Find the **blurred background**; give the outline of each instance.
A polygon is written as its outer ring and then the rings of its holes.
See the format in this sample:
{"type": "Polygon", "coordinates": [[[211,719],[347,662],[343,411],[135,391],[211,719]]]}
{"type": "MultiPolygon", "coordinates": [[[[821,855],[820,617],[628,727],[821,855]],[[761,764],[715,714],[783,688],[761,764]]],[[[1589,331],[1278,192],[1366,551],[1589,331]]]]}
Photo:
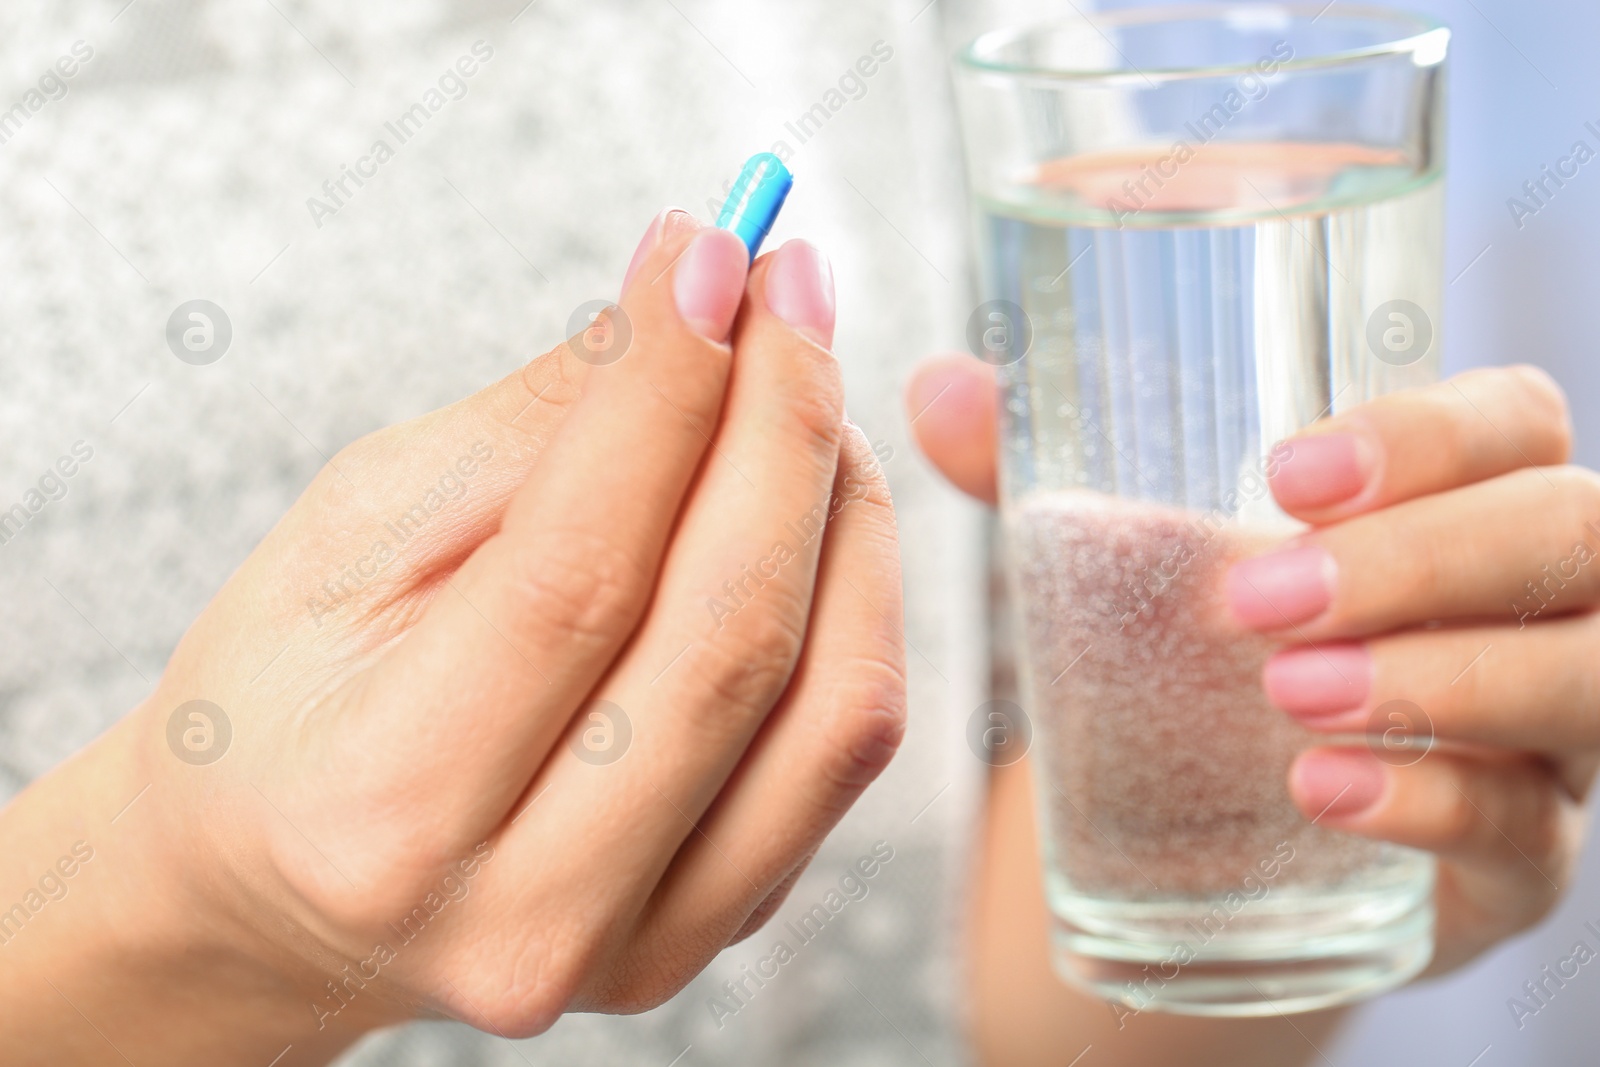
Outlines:
{"type": "MultiPolygon", "coordinates": [[[[706,1001],[762,947],[737,946],[668,1006],[635,1018],[567,1017],[542,1039],[519,1044],[437,1023],[373,1037],[348,1063],[654,1063],[681,1048],[680,1063],[965,1063],[958,997],[961,908],[984,767],[966,747],[964,727],[989,690],[984,514],[942,485],[911,448],[898,392],[909,365],[925,352],[958,348],[975,299],[947,58],[966,37],[1012,20],[1079,17],[1088,3],[923,1],[742,4],[727,0],[392,0],[9,0],[0,14],[0,110],[42,86],[40,106],[0,131],[0,511],[21,500],[80,441],[93,454],[0,549],[0,798],[12,796],[142,699],[187,625],[331,454],[357,436],[473,392],[562,340],[578,305],[615,295],[627,259],[649,219],[669,202],[709,216],[747,155],[785,141],[799,183],[772,241],[804,234],[832,255],[841,299],[838,343],[854,419],[884,447],[905,535],[912,724],[902,755],[836,832],[774,922],[809,907],[876,840],[896,849],[879,886],[784,972],[785,987],[717,1024],[706,1001]],[[471,54],[478,68],[371,178],[335,197],[326,192],[446,71],[471,54]],[[219,307],[232,335],[212,363],[183,362],[167,340],[168,319],[193,299],[219,307]],[[871,54],[877,71],[829,103],[843,75],[871,54]],[[826,122],[795,125],[820,100],[826,122]]],[[[1507,203],[1581,139],[1600,150],[1600,68],[1592,62],[1600,9],[1571,0],[1416,2],[1452,26],[1445,370],[1524,360],[1549,368],[1573,398],[1581,463],[1597,464],[1594,261],[1600,250],[1600,161],[1588,164],[1533,215],[1515,218],[1507,203]]],[[[1366,1007],[1321,1057],[1328,1064],[1550,1065],[1589,1062],[1600,977],[1585,970],[1519,1030],[1506,1003],[1600,919],[1600,870],[1591,852],[1560,910],[1538,929],[1449,980],[1415,986],[1366,1007]]]]}

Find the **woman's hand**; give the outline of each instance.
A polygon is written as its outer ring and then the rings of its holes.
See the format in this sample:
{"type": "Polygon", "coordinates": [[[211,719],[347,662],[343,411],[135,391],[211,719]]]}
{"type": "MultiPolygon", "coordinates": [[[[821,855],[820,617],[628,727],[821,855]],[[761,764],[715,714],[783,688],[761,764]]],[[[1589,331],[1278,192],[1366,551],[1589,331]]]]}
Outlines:
{"type": "MultiPolygon", "coordinates": [[[[1568,465],[1570,423],[1563,396],[1546,374],[1526,367],[1473,372],[1427,388],[1389,395],[1320,422],[1289,442],[1294,452],[1270,483],[1279,505],[1312,528],[1285,547],[1232,568],[1227,589],[1231,610],[1240,623],[1284,641],[1263,672],[1268,699],[1316,733],[1369,735],[1367,745],[1311,747],[1292,766],[1289,787],[1301,812],[1325,826],[1432,851],[1439,856],[1438,945],[1432,972],[1448,971],[1546,915],[1570,877],[1583,835],[1583,801],[1594,779],[1600,742],[1600,476],[1568,465]]],[[[922,448],[958,487],[994,502],[995,383],[991,367],[963,356],[926,362],[911,383],[906,401],[922,448]]]]}
{"type": "Polygon", "coordinates": [[[740,241],[676,211],[656,220],[635,258],[617,316],[470,399],[344,448],[187,632],[152,698],[87,751],[33,787],[0,818],[0,837],[29,845],[0,869],[7,902],[78,837],[95,849],[65,899],[10,941],[0,991],[8,1006],[0,1045],[38,1050],[39,1062],[112,1062],[111,1045],[138,1063],[319,1063],[364,1030],[417,1015],[448,1015],[508,1036],[536,1034],[567,1010],[633,1012],[660,1003],[771,911],[827,831],[892,756],[904,724],[897,543],[887,488],[864,437],[843,418],[842,382],[832,354],[833,289],[825,259],[798,241],[750,266],[740,241]]]}

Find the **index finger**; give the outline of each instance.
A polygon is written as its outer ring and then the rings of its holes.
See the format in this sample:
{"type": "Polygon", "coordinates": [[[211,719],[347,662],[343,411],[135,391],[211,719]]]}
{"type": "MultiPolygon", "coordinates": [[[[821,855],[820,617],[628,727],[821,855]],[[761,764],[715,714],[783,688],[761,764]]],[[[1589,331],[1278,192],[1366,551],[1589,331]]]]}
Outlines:
{"type": "Polygon", "coordinates": [[[1380,397],[1317,423],[1286,442],[1288,457],[1268,479],[1275,498],[1287,513],[1315,525],[1323,525],[1415,498],[1482,481],[1520,468],[1564,464],[1570,452],[1572,432],[1566,401],[1560,387],[1541,369],[1526,365],[1473,371],[1433,385],[1380,397]]]}
{"type": "MultiPolygon", "coordinates": [[[[744,290],[748,264],[746,246],[727,230],[701,229],[687,217],[669,216],[622,304],[634,327],[627,358],[589,370],[581,393],[506,508],[499,531],[476,548],[454,574],[441,574],[437,594],[373,672],[365,691],[373,721],[394,754],[388,765],[416,768],[405,789],[434,797],[440,820],[479,834],[502,819],[582,701],[605,672],[645,611],[682,502],[720,418],[733,348],[726,341],[744,290]],[[475,768],[472,790],[453,788],[449,782],[465,765],[475,768]],[[394,713],[396,708],[408,709],[403,728],[394,713]]],[[[365,743],[366,733],[352,731],[352,744],[365,743]]]]}

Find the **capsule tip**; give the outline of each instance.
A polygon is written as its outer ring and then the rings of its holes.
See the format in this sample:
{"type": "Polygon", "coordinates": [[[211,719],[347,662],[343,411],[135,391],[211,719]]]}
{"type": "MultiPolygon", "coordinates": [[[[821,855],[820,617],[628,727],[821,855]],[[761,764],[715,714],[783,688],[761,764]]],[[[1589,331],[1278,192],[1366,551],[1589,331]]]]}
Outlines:
{"type": "Polygon", "coordinates": [[[745,244],[753,260],[780,211],[793,184],[793,177],[779,157],[769,152],[762,152],[748,158],[714,225],[734,232],[745,244]]]}
{"type": "Polygon", "coordinates": [[[744,165],[744,170],[749,171],[754,170],[763,173],[780,173],[788,177],[789,173],[779,157],[771,152],[762,152],[751,156],[744,165]]]}

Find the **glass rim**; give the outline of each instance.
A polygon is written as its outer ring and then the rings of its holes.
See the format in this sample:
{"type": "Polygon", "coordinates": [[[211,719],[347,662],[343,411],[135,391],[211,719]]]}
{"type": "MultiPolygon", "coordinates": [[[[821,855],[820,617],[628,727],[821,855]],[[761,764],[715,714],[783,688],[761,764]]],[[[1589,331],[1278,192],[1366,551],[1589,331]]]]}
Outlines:
{"type": "Polygon", "coordinates": [[[1292,16],[1309,16],[1313,22],[1326,16],[1345,22],[1363,21],[1396,26],[1397,36],[1378,44],[1293,58],[1278,63],[1277,71],[1313,70],[1349,65],[1368,60],[1408,55],[1428,57],[1418,65],[1432,65],[1442,60],[1451,34],[1444,22],[1417,12],[1355,4],[1275,3],[1222,2],[1218,3],[1185,3],[1125,9],[1082,15],[1080,20],[1055,19],[988,31],[961,48],[955,56],[957,64],[968,72],[1030,80],[1114,83],[1139,80],[1153,86],[1157,83],[1237,75],[1256,70],[1256,63],[1245,62],[1158,68],[1045,66],[996,60],[983,55],[1003,45],[1055,28],[1086,23],[1098,31],[1110,28],[1187,21],[1219,21],[1231,16],[1260,20],[1266,12],[1292,16]]]}

